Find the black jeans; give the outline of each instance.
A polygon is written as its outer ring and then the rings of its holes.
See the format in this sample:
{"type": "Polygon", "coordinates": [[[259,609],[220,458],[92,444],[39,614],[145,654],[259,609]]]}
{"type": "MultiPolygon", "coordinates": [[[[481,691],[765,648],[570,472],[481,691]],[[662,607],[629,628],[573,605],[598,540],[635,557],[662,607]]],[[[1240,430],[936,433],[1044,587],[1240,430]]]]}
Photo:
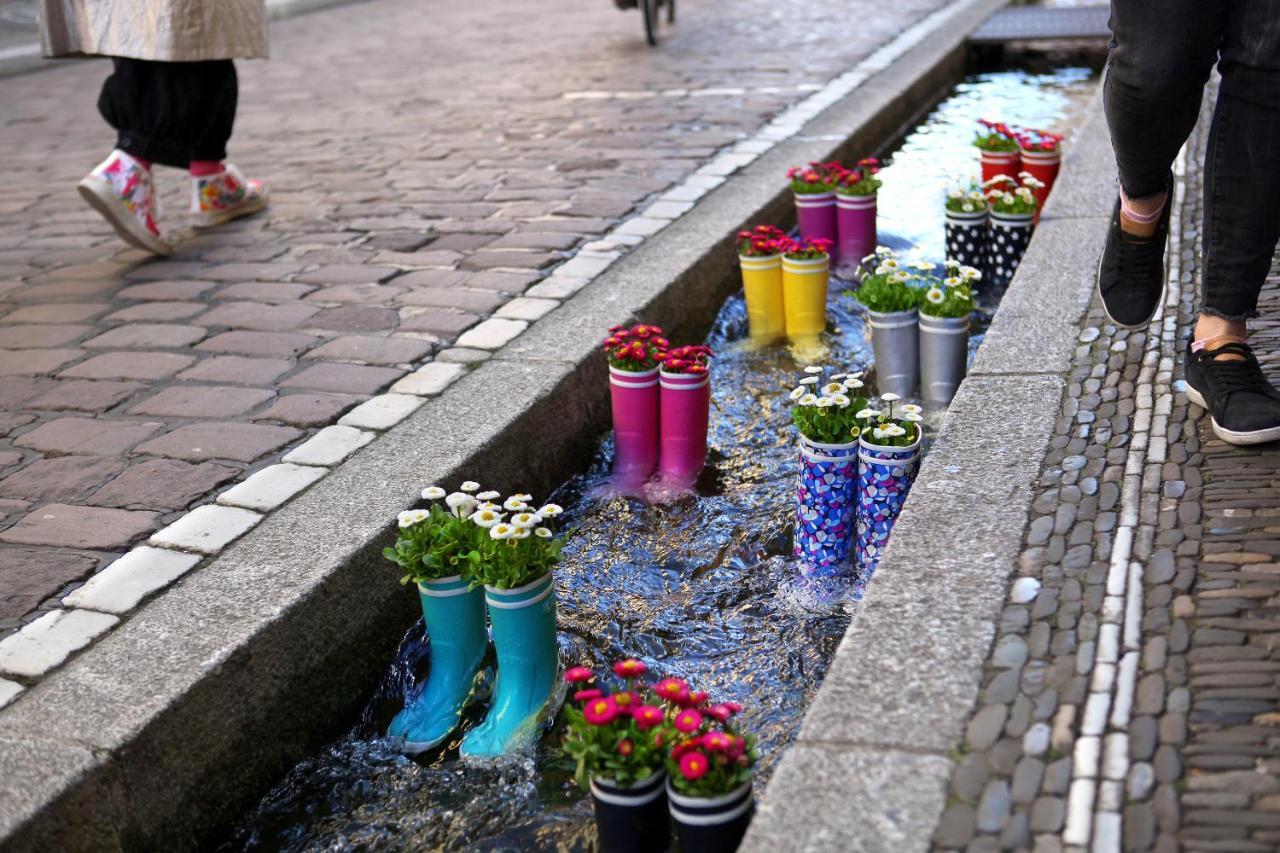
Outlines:
{"type": "Polygon", "coordinates": [[[1111,0],[1112,43],[1104,89],[1105,107],[1124,191],[1130,198],[1143,198],[1165,191],[1171,165],[1196,123],[1206,82],[1216,61],[1222,78],[1204,165],[1204,204],[1203,313],[1237,321],[1257,315],[1257,300],[1280,238],[1280,0],[1111,0]]]}
{"type": "Polygon", "coordinates": [[[117,147],[131,155],[165,165],[185,169],[191,160],[219,161],[226,158],[226,144],[232,132],[236,110],[238,87],[234,63],[230,60],[190,62],[163,62],[114,57],[114,72],[104,83],[98,105],[100,113],[118,133],[117,147]]]}

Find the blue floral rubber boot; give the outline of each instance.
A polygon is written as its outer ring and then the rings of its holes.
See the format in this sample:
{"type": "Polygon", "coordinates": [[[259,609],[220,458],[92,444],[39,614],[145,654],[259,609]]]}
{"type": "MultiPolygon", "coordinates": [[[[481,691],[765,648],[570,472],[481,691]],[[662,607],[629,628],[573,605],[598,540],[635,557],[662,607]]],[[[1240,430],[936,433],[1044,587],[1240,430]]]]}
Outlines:
{"type": "Polygon", "coordinates": [[[468,583],[459,576],[419,583],[419,594],[430,645],[430,667],[427,682],[390,724],[388,736],[403,739],[402,750],[407,753],[417,753],[439,746],[458,725],[463,709],[480,695],[487,679],[481,669],[488,642],[483,591],[479,588],[468,590],[468,583]]]}
{"type": "Polygon", "coordinates": [[[546,723],[552,718],[563,695],[556,635],[556,606],[553,574],[549,574],[525,586],[512,589],[485,588],[498,664],[494,698],[485,721],[465,736],[460,747],[462,757],[489,758],[525,751],[538,740],[546,723]]]}
{"type": "Polygon", "coordinates": [[[857,538],[856,543],[856,555],[858,578],[853,597],[860,600],[864,588],[874,573],[917,472],[920,458],[920,444],[919,439],[909,447],[891,447],[860,441],[860,459],[856,503],[857,538]]]}
{"type": "Polygon", "coordinates": [[[825,444],[808,441],[802,438],[800,458],[801,467],[797,497],[793,554],[800,562],[801,573],[806,577],[834,577],[846,574],[855,532],[855,500],[857,469],[857,443],[825,444]]]}

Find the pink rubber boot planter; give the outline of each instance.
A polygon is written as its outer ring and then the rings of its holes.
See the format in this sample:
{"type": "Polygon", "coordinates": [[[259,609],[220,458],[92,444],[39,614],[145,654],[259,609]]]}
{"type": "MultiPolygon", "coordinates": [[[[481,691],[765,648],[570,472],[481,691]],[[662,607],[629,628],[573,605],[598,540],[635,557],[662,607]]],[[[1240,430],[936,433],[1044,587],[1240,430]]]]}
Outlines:
{"type": "Polygon", "coordinates": [[[645,372],[624,371],[610,366],[610,378],[612,411],[615,436],[615,449],[612,476],[613,487],[621,494],[642,496],[644,485],[656,468],[659,455],[659,383],[657,366],[645,372]]]}
{"type": "Polygon", "coordinates": [[[661,418],[660,491],[665,495],[673,496],[691,493],[706,461],[710,398],[709,374],[687,374],[662,372],[660,378],[661,418]]]}
{"type": "Polygon", "coordinates": [[[832,245],[831,257],[834,264],[838,259],[838,235],[836,198],[833,192],[825,193],[794,193],[798,228],[803,239],[821,239],[831,241],[832,245]]]}

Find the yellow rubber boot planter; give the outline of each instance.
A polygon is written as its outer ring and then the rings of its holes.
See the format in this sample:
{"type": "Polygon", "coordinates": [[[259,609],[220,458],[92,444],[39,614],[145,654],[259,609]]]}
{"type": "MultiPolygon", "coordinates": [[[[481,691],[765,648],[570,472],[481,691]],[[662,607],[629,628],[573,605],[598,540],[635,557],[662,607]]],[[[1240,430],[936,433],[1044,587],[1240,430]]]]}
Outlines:
{"type": "Polygon", "coordinates": [[[801,260],[784,257],[781,263],[787,336],[795,343],[816,340],[825,329],[825,319],[829,274],[829,257],[801,260]]]}
{"type": "Polygon", "coordinates": [[[749,325],[750,339],[763,344],[782,337],[786,334],[786,325],[783,292],[782,260],[780,255],[758,257],[739,256],[749,325]]]}

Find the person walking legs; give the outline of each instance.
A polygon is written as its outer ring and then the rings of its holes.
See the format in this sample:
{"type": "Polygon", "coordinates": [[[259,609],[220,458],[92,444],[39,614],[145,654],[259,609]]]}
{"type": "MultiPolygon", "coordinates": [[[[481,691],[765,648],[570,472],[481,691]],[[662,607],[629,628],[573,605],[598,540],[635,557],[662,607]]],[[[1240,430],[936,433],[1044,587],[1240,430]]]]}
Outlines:
{"type": "Polygon", "coordinates": [[[107,219],[121,237],[133,245],[155,254],[168,255],[173,248],[160,229],[152,172],[153,163],[190,171],[193,225],[209,227],[262,210],[268,204],[269,193],[262,183],[248,180],[227,160],[226,146],[234,125],[239,90],[233,58],[266,57],[266,17],[264,0],[98,0],[43,0],[40,21],[46,56],[110,56],[114,72],[106,79],[97,105],[102,116],[117,132],[117,147],[77,185],[81,196],[107,219]]]}
{"type": "Polygon", "coordinates": [[[1268,383],[1246,339],[1246,320],[1257,315],[1257,301],[1280,237],[1280,0],[1172,0],[1158,5],[1131,0],[1112,0],[1112,46],[1104,89],[1105,106],[1120,175],[1120,190],[1098,275],[1098,291],[1109,318],[1122,328],[1145,326],[1157,310],[1164,292],[1164,256],[1170,210],[1171,164],[1197,122],[1204,86],[1216,61],[1221,79],[1205,163],[1203,291],[1201,310],[1187,355],[1187,397],[1210,412],[1214,432],[1226,442],[1250,444],[1280,439],[1280,393],[1268,383]]]}

